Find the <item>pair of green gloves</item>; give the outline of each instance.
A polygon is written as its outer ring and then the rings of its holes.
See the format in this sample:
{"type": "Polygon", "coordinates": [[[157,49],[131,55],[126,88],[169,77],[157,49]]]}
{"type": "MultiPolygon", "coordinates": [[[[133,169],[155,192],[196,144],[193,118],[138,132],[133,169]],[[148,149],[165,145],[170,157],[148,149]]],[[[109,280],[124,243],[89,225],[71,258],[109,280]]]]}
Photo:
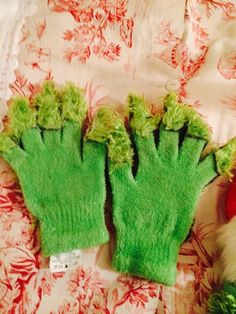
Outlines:
{"type": "Polygon", "coordinates": [[[85,134],[83,128],[86,112],[86,105],[81,91],[72,84],[68,84],[59,92],[51,81],[44,83],[41,93],[36,96],[30,105],[28,98],[15,98],[11,103],[5,131],[0,134],[0,150],[4,159],[8,161],[18,176],[26,204],[33,215],[40,220],[42,251],[47,256],[79,248],[90,247],[105,243],[110,239],[105,225],[104,206],[106,196],[105,173],[105,161],[108,154],[108,167],[113,199],[113,218],[116,231],[116,243],[112,264],[116,270],[146,278],[169,285],[175,283],[177,258],[179,249],[188,234],[194,218],[194,213],[200,193],[207,184],[220,174],[229,172],[232,166],[236,143],[235,138],[221,149],[215,150],[203,158],[202,152],[209,141],[209,130],[197,112],[187,105],[178,103],[175,96],[170,94],[165,98],[163,115],[150,113],[143,98],[133,95],[129,96],[128,103],[131,137],[127,132],[122,119],[109,108],[99,108],[85,134]],[[137,169],[134,172],[133,159],[137,169]]]}

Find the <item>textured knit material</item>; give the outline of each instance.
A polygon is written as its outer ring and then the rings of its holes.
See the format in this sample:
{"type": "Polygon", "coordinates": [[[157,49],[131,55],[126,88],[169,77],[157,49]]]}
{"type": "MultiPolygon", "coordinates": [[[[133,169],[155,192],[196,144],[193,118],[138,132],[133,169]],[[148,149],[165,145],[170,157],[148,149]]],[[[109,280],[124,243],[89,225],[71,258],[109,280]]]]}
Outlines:
{"type": "Polygon", "coordinates": [[[81,124],[67,121],[62,129],[41,131],[36,128],[29,129],[24,132],[21,138],[22,147],[17,146],[3,153],[3,157],[8,161],[15,171],[19,179],[23,192],[26,205],[33,215],[39,219],[40,225],[42,248],[44,255],[48,256],[78,248],[85,248],[95,246],[107,242],[109,237],[104,220],[105,184],[104,174],[105,162],[105,145],[89,141],[82,143],[81,138],[81,124]]]}
{"type": "Polygon", "coordinates": [[[152,132],[147,138],[143,138],[134,133],[133,137],[138,159],[138,169],[134,178],[131,167],[127,164],[117,169],[110,171],[110,176],[113,198],[113,217],[116,230],[116,243],[112,263],[113,267],[120,272],[132,274],[159,282],[164,284],[171,285],[175,283],[176,275],[176,266],[179,249],[188,234],[193,221],[195,209],[202,189],[217,175],[215,158],[212,153],[200,162],[200,156],[205,145],[205,140],[193,138],[186,135],[180,142],[180,133],[182,137],[183,130],[177,131],[167,131],[162,124],[159,131],[158,143],[156,146],[152,132]]]}

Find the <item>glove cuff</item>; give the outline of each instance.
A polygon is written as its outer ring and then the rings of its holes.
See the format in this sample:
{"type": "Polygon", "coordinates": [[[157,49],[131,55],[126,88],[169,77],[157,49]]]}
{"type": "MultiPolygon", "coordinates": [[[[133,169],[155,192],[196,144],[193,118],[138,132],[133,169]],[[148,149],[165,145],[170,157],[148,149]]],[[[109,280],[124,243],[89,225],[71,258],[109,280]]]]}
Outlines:
{"type": "Polygon", "coordinates": [[[165,243],[161,241],[156,243],[140,243],[136,240],[131,246],[130,238],[125,240],[118,239],[116,243],[115,251],[114,251],[112,263],[113,268],[122,273],[126,273],[151,280],[170,286],[175,284],[176,278],[176,268],[178,255],[179,245],[173,241],[171,242],[169,241],[165,243]]]}
{"type": "Polygon", "coordinates": [[[109,239],[109,235],[103,218],[99,219],[99,217],[97,217],[96,221],[88,221],[83,224],[82,225],[78,217],[69,216],[65,217],[59,217],[56,221],[54,216],[52,220],[47,217],[47,221],[40,221],[40,235],[41,239],[42,251],[45,256],[57,255],[57,254],[71,251],[71,250],[88,248],[92,247],[106,243],[109,239]]]}

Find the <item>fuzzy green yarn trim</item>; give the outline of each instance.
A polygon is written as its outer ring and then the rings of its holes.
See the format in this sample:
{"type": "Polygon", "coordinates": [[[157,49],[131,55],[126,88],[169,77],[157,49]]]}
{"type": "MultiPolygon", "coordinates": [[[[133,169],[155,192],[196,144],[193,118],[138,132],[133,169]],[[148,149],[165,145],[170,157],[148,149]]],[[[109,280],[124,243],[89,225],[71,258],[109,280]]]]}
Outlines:
{"type": "Polygon", "coordinates": [[[227,144],[215,152],[216,161],[217,165],[217,170],[219,174],[226,174],[229,178],[230,179],[232,178],[231,169],[233,168],[235,159],[236,157],[236,137],[232,138],[227,144]]]}
{"type": "Polygon", "coordinates": [[[187,121],[187,118],[185,106],[182,104],[178,103],[177,98],[177,97],[174,93],[170,93],[165,97],[164,104],[164,109],[166,109],[166,111],[163,118],[163,122],[167,130],[173,130],[175,131],[181,129],[187,121]]]}
{"type": "Polygon", "coordinates": [[[0,152],[2,152],[6,151],[15,146],[16,146],[16,144],[10,137],[3,133],[0,133],[0,152]]]}
{"type": "Polygon", "coordinates": [[[75,121],[81,123],[82,123],[86,116],[87,108],[86,102],[83,96],[83,94],[82,90],[76,87],[73,83],[69,82],[68,82],[63,89],[61,94],[62,114],[62,119],[67,120],[75,121]]]}
{"type": "Polygon", "coordinates": [[[13,98],[10,104],[7,122],[6,133],[9,136],[14,140],[18,140],[21,136],[22,133],[27,129],[32,128],[36,126],[36,111],[34,110],[30,107],[28,98],[24,97],[20,98],[21,97],[15,97],[17,98],[13,98]]]}
{"type": "Polygon", "coordinates": [[[40,127],[47,129],[57,129],[61,127],[62,125],[62,119],[60,111],[61,110],[60,95],[53,82],[51,81],[47,81],[45,82],[44,82],[42,87],[42,91],[36,95],[33,101],[35,108],[36,106],[37,112],[37,122],[40,127]]]}
{"type": "Polygon", "coordinates": [[[148,135],[156,129],[161,120],[161,116],[159,115],[153,115],[151,114],[143,97],[138,96],[131,93],[128,97],[128,108],[130,120],[130,125],[135,132],[139,135],[143,137],[148,137],[148,135]]]}
{"type": "Polygon", "coordinates": [[[6,127],[4,132],[0,134],[0,152],[6,151],[17,144],[23,132],[29,129],[37,127],[44,129],[58,129],[62,127],[65,120],[73,121],[80,124],[83,122],[86,116],[87,107],[82,90],[78,88],[72,83],[67,83],[61,90],[57,89],[52,81],[45,81],[42,86],[42,90],[34,98],[31,105],[28,97],[16,97],[11,100],[8,113],[6,127]]]}
{"type": "Polygon", "coordinates": [[[7,120],[6,127],[4,132],[0,133],[0,152],[4,152],[15,146],[19,140],[23,132],[28,129],[36,127],[36,111],[30,107],[28,98],[24,97],[14,97],[10,102],[9,110],[7,120]]]}
{"type": "Polygon", "coordinates": [[[166,112],[163,118],[163,122],[167,130],[178,130],[182,128],[186,123],[187,127],[187,134],[192,137],[203,139],[209,142],[210,136],[210,131],[208,126],[203,120],[199,113],[190,106],[185,104],[179,103],[176,95],[177,94],[171,93],[166,96],[164,101],[164,105],[166,112]]]}
{"type": "Polygon", "coordinates": [[[99,142],[106,142],[108,149],[108,155],[111,162],[111,171],[116,168],[118,168],[126,163],[132,164],[133,151],[131,147],[131,142],[129,137],[126,131],[123,121],[119,115],[109,108],[102,107],[104,108],[99,108],[94,117],[89,131],[87,133],[87,139],[99,142]]]}
{"type": "Polygon", "coordinates": [[[187,110],[187,117],[188,125],[187,134],[190,136],[195,137],[206,140],[206,141],[210,140],[210,131],[208,126],[203,120],[199,113],[192,108],[186,105],[187,110]]]}
{"type": "MultiPolygon", "coordinates": [[[[193,108],[185,104],[180,104],[177,100],[177,96],[173,93],[169,93],[165,99],[164,104],[166,111],[163,118],[163,122],[168,130],[178,130],[186,124],[187,126],[187,134],[192,137],[203,139],[209,141],[210,137],[210,133],[209,128],[197,111],[193,108]]],[[[231,171],[234,165],[234,160],[236,153],[236,138],[232,139],[223,147],[215,151],[216,165],[217,163],[217,170],[220,175],[225,174],[231,179],[232,176],[231,171]]]]}

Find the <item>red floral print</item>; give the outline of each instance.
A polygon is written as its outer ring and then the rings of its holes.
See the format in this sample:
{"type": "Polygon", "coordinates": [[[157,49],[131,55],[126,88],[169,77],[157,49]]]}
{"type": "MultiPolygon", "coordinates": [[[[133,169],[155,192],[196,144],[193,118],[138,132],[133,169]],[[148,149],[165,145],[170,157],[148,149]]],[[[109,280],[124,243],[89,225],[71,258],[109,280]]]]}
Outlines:
{"type": "Polygon", "coordinates": [[[96,294],[100,294],[106,282],[104,279],[101,279],[98,272],[93,272],[91,268],[85,269],[81,267],[78,267],[72,272],[70,276],[70,280],[68,282],[68,289],[73,297],[79,301],[79,312],[84,313],[89,307],[93,298],[96,294]]]}
{"type": "MultiPolygon", "coordinates": [[[[59,306],[57,313],[58,314],[74,314],[79,312],[77,311],[76,313],[77,303],[75,302],[70,302],[66,300],[65,300],[61,306],[59,306]]],[[[54,311],[50,312],[50,314],[57,314],[55,313],[57,312],[54,311]]]]}
{"type": "Polygon", "coordinates": [[[16,70],[15,73],[15,80],[11,85],[10,83],[10,88],[13,94],[16,94],[20,96],[25,96],[25,94],[24,89],[27,83],[27,80],[23,74],[18,70],[16,70]]]}
{"type": "Polygon", "coordinates": [[[51,48],[49,48],[44,40],[45,33],[47,28],[47,22],[45,17],[36,21],[33,25],[31,29],[24,27],[22,31],[22,37],[21,42],[25,47],[27,51],[28,57],[24,64],[28,67],[34,71],[38,71],[42,72],[45,76],[49,75],[50,69],[49,71],[52,55],[51,48]]]}
{"type": "Polygon", "coordinates": [[[214,12],[214,10],[221,10],[223,14],[222,15],[223,19],[228,20],[230,20],[236,18],[236,7],[235,3],[228,1],[227,2],[214,0],[198,0],[197,2],[205,6],[207,14],[208,17],[212,16],[214,12]]]}
{"type": "Polygon", "coordinates": [[[226,106],[235,111],[236,109],[236,96],[229,96],[227,97],[221,101],[224,106],[226,106]]]}
{"type": "MultiPolygon", "coordinates": [[[[20,71],[16,70],[15,73],[15,80],[11,85],[10,83],[10,88],[14,94],[21,96],[26,96],[26,95],[31,99],[40,91],[41,83],[32,83],[28,80],[25,77],[20,71]]],[[[54,78],[53,77],[50,70],[43,79],[44,80],[51,80],[54,78]]]]}
{"type": "Polygon", "coordinates": [[[189,29],[191,29],[192,34],[191,32],[192,37],[194,40],[195,48],[198,49],[202,50],[205,48],[204,47],[208,46],[209,38],[209,34],[207,29],[204,23],[203,22],[203,16],[201,11],[199,10],[199,6],[197,6],[196,2],[192,1],[191,1],[187,3],[185,14],[185,18],[188,24],[189,29]]]}
{"type": "Polygon", "coordinates": [[[32,312],[30,313],[34,313],[33,309],[37,304],[38,300],[32,289],[35,282],[39,267],[37,257],[33,255],[28,251],[20,248],[9,247],[0,251],[0,260],[2,261],[0,265],[0,282],[1,290],[5,292],[0,301],[0,305],[5,303],[4,309],[8,309],[11,310],[11,313],[17,313],[24,314],[24,304],[32,304],[30,305],[32,312]]]}
{"type": "Polygon", "coordinates": [[[46,27],[46,19],[44,18],[42,22],[39,22],[35,24],[36,33],[39,40],[43,37],[46,27]]]}
{"type": "Polygon", "coordinates": [[[29,55],[32,59],[24,63],[29,66],[33,69],[37,69],[45,73],[49,72],[48,71],[48,67],[51,60],[51,51],[49,48],[45,48],[40,45],[36,45],[35,43],[31,43],[27,45],[27,47],[29,55]],[[36,62],[35,63],[35,58],[38,61],[36,62]]]}
{"type": "Polygon", "coordinates": [[[45,271],[41,279],[41,283],[40,284],[41,290],[43,295],[47,295],[50,296],[51,294],[52,288],[53,288],[55,283],[58,278],[63,278],[64,274],[63,272],[59,273],[50,273],[49,271],[45,271]]]}
{"type": "Polygon", "coordinates": [[[181,39],[177,37],[176,36],[173,31],[172,31],[170,22],[163,21],[160,26],[158,30],[158,35],[156,38],[155,42],[158,46],[161,45],[162,49],[154,54],[155,57],[157,57],[166,63],[173,68],[175,68],[179,65],[181,61],[182,45],[181,39]]]}
{"type": "Polygon", "coordinates": [[[105,96],[99,95],[98,95],[99,90],[104,86],[100,85],[95,86],[94,80],[90,81],[92,82],[87,82],[84,89],[86,98],[88,103],[88,119],[90,122],[95,112],[103,103],[105,99],[105,96]]]}
{"type": "Polygon", "coordinates": [[[65,52],[64,58],[65,56],[66,61],[71,62],[73,58],[77,58],[82,63],[86,63],[90,57],[92,52],[96,56],[103,58],[111,62],[119,59],[121,47],[118,45],[110,42],[107,46],[105,39],[102,37],[98,44],[93,44],[90,49],[90,45],[94,42],[95,37],[100,36],[99,32],[96,36],[97,31],[95,27],[91,27],[87,25],[82,25],[71,31],[66,31],[63,38],[69,41],[73,41],[75,44],[74,49],[68,48],[65,52]]]}
{"type": "Polygon", "coordinates": [[[199,53],[195,59],[192,58],[187,47],[186,46],[183,50],[181,68],[181,86],[180,95],[185,98],[187,97],[187,93],[186,88],[188,81],[195,76],[196,76],[201,68],[201,66],[205,63],[208,50],[208,47],[203,47],[205,48],[201,49],[199,53]]]}
{"type": "MultiPolygon", "coordinates": [[[[204,245],[204,242],[211,234],[214,231],[215,227],[213,223],[205,224],[202,223],[194,226],[189,238],[187,242],[182,246],[180,254],[180,261],[178,264],[178,272],[184,274],[184,276],[188,276],[188,284],[190,290],[194,291],[194,295],[191,294],[188,296],[194,299],[186,304],[185,305],[185,311],[188,313],[194,312],[198,313],[197,308],[201,308],[203,312],[207,310],[207,302],[209,295],[219,281],[218,275],[212,272],[213,264],[218,260],[219,256],[217,251],[208,252],[204,245]],[[188,262],[187,264],[183,262],[187,258],[188,262]]],[[[178,280],[176,287],[177,289],[181,289],[178,282],[182,282],[178,280]]],[[[185,282],[187,280],[182,280],[185,282]]],[[[186,296],[183,298],[186,299],[186,296]]],[[[178,291],[177,296],[178,298],[178,291]]]]}
{"type": "Polygon", "coordinates": [[[147,304],[149,296],[151,298],[157,297],[157,292],[156,294],[157,286],[155,283],[153,283],[134,277],[124,276],[120,276],[117,281],[122,284],[123,284],[126,289],[125,293],[123,293],[122,297],[119,302],[117,306],[120,305],[128,300],[131,304],[135,304],[137,307],[140,306],[144,308],[145,308],[145,304],[146,302],[147,304]]]}
{"type": "Polygon", "coordinates": [[[29,37],[30,36],[30,32],[26,27],[24,24],[21,31],[22,35],[20,42],[20,44],[21,44],[26,41],[29,37]]]}
{"type": "Polygon", "coordinates": [[[195,41],[195,44],[196,48],[204,49],[205,46],[208,41],[209,35],[207,31],[198,23],[193,23],[192,25],[192,29],[195,41]]]}
{"type": "Polygon", "coordinates": [[[93,55],[111,62],[117,61],[119,59],[121,52],[121,45],[113,42],[108,42],[106,38],[106,31],[119,27],[119,36],[128,48],[132,48],[132,35],[134,24],[133,18],[126,18],[128,0],[98,0],[90,2],[88,1],[79,1],[49,0],[48,3],[50,9],[56,12],[69,12],[79,25],[72,30],[65,30],[63,38],[73,44],[65,50],[64,55],[65,60],[70,63],[75,58],[81,63],[86,63],[91,56],[93,55]]]}
{"type": "Polygon", "coordinates": [[[218,65],[217,67],[220,73],[224,78],[229,80],[232,79],[236,79],[236,51],[232,51],[221,56],[219,60],[218,65]]]}

